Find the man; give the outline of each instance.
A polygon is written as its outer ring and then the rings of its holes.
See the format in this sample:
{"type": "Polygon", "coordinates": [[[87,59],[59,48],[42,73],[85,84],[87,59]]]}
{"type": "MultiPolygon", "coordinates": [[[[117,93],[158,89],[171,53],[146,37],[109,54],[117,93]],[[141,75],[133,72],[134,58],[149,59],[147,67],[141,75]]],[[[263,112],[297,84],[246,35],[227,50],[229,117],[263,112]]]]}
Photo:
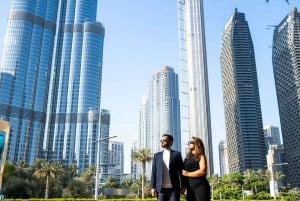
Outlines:
{"type": "Polygon", "coordinates": [[[161,144],[163,151],[155,153],[153,159],[151,181],[151,193],[153,197],[156,196],[159,201],[180,201],[180,193],[185,191],[185,181],[182,175],[183,163],[182,157],[180,152],[172,150],[171,149],[173,142],[173,136],[168,134],[162,135],[161,144]]]}

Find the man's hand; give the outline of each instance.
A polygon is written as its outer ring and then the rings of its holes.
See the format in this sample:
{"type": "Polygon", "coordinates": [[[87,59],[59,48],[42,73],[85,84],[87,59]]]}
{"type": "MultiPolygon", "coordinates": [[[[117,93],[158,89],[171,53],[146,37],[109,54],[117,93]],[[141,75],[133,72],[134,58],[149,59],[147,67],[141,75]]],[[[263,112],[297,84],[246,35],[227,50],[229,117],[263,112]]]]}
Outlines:
{"type": "Polygon", "coordinates": [[[152,197],[156,197],[156,189],[153,189],[152,187],[151,192],[152,197]]]}

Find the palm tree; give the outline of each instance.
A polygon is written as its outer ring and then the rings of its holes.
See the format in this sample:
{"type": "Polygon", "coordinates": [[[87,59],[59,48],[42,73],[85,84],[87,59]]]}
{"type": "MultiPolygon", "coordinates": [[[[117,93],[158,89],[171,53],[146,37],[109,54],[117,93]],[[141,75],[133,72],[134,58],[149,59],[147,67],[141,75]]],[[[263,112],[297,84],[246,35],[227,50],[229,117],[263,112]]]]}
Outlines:
{"type": "Polygon", "coordinates": [[[109,176],[107,179],[106,183],[103,185],[103,188],[117,188],[118,186],[118,182],[116,178],[112,176],[109,176]]]}
{"type": "Polygon", "coordinates": [[[256,176],[255,170],[250,169],[246,169],[248,170],[244,171],[244,184],[246,188],[249,187],[251,187],[251,191],[253,192],[253,187],[255,187],[256,183],[255,183],[257,179],[257,174],[256,176]]]}
{"type": "Polygon", "coordinates": [[[147,162],[151,161],[153,157],[151,152],[150,149],[146,148],[143,148],[134,152],[133,153],[132,157],[134,162],[140,162],[142,167],[142,199],[144,199],[144,188],[145,172],[146,162],[147,162]]]}
{"type": "Polygon", "coordinates": [[[218,184],[220,179],[218,175],[219,174],[214,174],[208,178],[209,182],[211,186],[211,191],[212,197],[211,195],[213,201],[214,197],[214,188],[217,187],[218,184]]]}
{"type": "Polygon", "coordinates": [[[222,178],[224,178],[224,182],[225,182],[232,188],[234,188],[234,186],[241,186],[243,183],[243,176],[239,173],[229,173],[231,174],[227,174],[222,178]]]}
{"type": "Polygon", "coordinates": [[[77,165],[75,164],[71,164],[71,165],[67,167],[67,171],[69,175],[72,179],[76,177],[77,175],[77,165]]]}
{"type": "Polygon", "coordinates": [[[90,166],[90,167],[85,170],[85,171],[81,173],[79,179],[87,183],[88,187],[88,188],[91,192],[93,188],[94,188],[95,184],[95,176],[96,168],[94,166],[90,166]]]}
{"type": "Polygon", "coordinates": [[[21,160],[17,162],[15,166],[16,171],[16,175],[19,177],[27,178],[26,177],[28,176],[29,168],[25,160],[21,160]]]}
{"type": "Polygon", "coordinates": [[[54,162],[46,161],[41,163],[39,168],[36,168],[33,174],[33,176],[38,177],[36,178],[46,179],[45,197],[45,199],[48,199],[49,195],[49,186],[50,180],[51,178],[55,178],[64,173],[64,170],[62,166],[59,162],[54,162]]]}
{"type": "Polygon", "coordinates": [[[257,176],[257,186],[259,189],[260,190],[265,189],[263,190],[267,190],[268,186],[269,179],[268,178],[268,171],[262,169],[258,169],[256,172],[257,176]]]}
{"type": "Polygon", "coordinates": [[[275,172],[274,175],[274,179],[277,181],[279,181],[283,179],[284,177],[285,179],[285,174],[281,173],[283,172],[277,171],[279,172],[275,172]]]}
{"type": "Polygon", "coordinates": [[[281,180],[285,178],[285,174],[281,173],[283,172],[277,171],[276,171],[273,176],[275,181],[276,181],[280,184],[277,185],[280,187],[282,186],[281,180]]]}
{"type": "Polygon", "coordinates": [[[124,178],[124,179],[121,184],[121,187],[124,188],[129,189],[134,182],[135,181],[131,178],[124,178]]]}
{"type": "MultiPolygon", "coordinates": [[[[289,4],[289,0],[284,0],[288,3],[286,4],[289,4]]],[[[266,2],[269,2],[269,0],[266,0],[266,2]]]]}

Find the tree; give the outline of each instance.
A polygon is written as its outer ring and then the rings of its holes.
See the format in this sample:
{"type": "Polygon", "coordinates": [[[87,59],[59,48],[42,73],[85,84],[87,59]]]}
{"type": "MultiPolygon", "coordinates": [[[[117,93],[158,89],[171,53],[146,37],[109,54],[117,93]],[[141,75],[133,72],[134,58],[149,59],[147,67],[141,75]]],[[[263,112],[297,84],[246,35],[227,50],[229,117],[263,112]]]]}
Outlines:
{"type": "Polygon", "coordinates": [[[40,168],[37,168],[32,175],[40,179],[46,179],[45,195],[45,199],[48,199],[49,195],[49,187],[50,179],[52,178],[56,178],[56,177],[61,175],[65,172],[62,166],[59,162],[55,162],[45,161],[40,164],[40,168]]]}
{"type": "Polygon", "coordinates": [[[273,176],[274,176],[274,180],[280,182],[284,177],[285,179],[285,174],[281,173],[283,172],[277,171],[279,172],[275,172],[273,176]]]}
{"type": "Polygon", "coordinates": [[[95,186],[95,174],[96,170],[94,166],[91,166],[82,173],[81,174],[79,178],[81,180],[85,182],[86,182],[87,185],[90,192],[92,192],[95,186]]]}
{"type": "Polygon", "coordinates": [[[218,174],[213,174],[212,176],[208,178],[209,182],[211,186],[211,188],[212,200],[214,197],[214,188],[216,188],[219,183],[220,178],[219,178],[218,174]]]}
{"type": "Polygon", "coordinates": [[[24,178],[13,176],[12,176],[8,178],[5,183],[4,193],[6,197],[11,198],[21,198],[26,199],[30,198],[30,195],[28,195],[28,184],[24,178]]]}
{"type": "Polygon", "coordinates": [[[231,174],[227,174],[223,177],[223,181],[227,183],[231,188],[234,188],[236,186],[241,186],[243,183],[243,176],[239,173],[229,173],[231,174]]]}
{"type": "Polygon", "coordinates": [[[77,165],[76,164],[72,164],[66,168],[68,169],[66,170],[69,175],[72,179],[76,177],[77,175],[77,165]]]}
{"type": "MultiPolygon", "coordinates": [[[[257,183],[256,185],[259,189],[259,191],[263,190],[267,190],[268,189],[268,185],[269,181],[267,172],[269,171],[267,171],[262,169],[258,169],[256,172],[257,176],[257,183]]],[[[257,188],[255,193],[259,193],[258,192],[257,188]]]]}
{"type": "Polygon", "coordinates": [[[251,169],[246,169],[248,170],[244,171],[244,184],[246,189],[248,189],[250,187],[252,192],[253,192],[253,188],[255,188],[255,181],[257,180],[255,171],[251,169]]]}
{"type": "Polygon", "coordinates": [[[126,178],[122,181],[121,186],[123,188],[129,189],[134,182],[135,181],[131,178],[126,178]]]}
{"type": "Polygon", "coordinates": [[[63,196],[65,198],[87,198],[91,196],[91,194],[88,189],[87,183],[83,181],[78,179],[72,179],[74,180],[70,180],[66,188],[64,189],[62,197],[63,196]]]}
{"type": "Polygon", "coordinates": [[[150,150],[151,149],[143,148],[134,152],[133,153],[133,161],[142,163],[141,164],[142,170],[142,199],[144,199],[144,195],[145,195],[144,191],[145,175],[146,162],[147,162],[151,161],[153,157],[152,158],[152,154],[150,150]]]}
{"type": "Polygon", "coordinates": [[[24,161],[26,160],[21,160],[17,162],[15,166],[16,170],[16,176],[26,178],[28,176],[29,168],[26,162],[24,161]]]}
{"type": "MultiPolygon", "coordinates": [[[[286,4],[289,4],[289,0],[284,0],[288,3],[286,4]]],[[[266,2],[269,2],[269,0],[266,0],[266,2]]]]}
{"type": "Polygon", "coordinates": [[[111,176],[110,175],[107,179],[106,183],[101,187],[106,188],[117,188],[119,186],[118,183],[117,179],[115,177],[111,176]]]}
{"type": "Polygon", "coordinates": [[[8,178],[13,176],[15,173],[16,169],[14,165],[10,163],[6,162],[5,163],[3,175],[3,182],[5,182],[8,178]]]}

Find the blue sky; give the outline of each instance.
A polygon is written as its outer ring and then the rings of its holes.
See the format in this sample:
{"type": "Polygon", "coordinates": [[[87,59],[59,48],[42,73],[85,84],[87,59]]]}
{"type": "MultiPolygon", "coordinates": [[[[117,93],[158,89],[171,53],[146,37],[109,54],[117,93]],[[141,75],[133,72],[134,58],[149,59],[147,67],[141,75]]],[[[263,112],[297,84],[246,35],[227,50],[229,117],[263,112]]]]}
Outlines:
{"type": "MultiPolygon", "coordinates": [[[[124,141],[125,149],[125,173],[130,171],[129,162],[132,137],[138,133],[138,113],[142,94],[147,93],[150,79],[154,72],[163,65],[174,67],[176,73],[179,73],[178,62],[177,17],[177,0],[100,0],[98,4],[98,20],[103,23],[106,30],[104,46],[104,53],[102,87],[102,107],[111,111],[111,119],[110,136],[117,135],[116,141],[124,141]]],[[[272,66],[271,50],[273,30],[267,29],[268,25],[276,25],[291,11],[292,7],[300,8],[300,0],[290,0],[290,5],[283,0],[269,0],[269,4],[263,0],[204,0],[204,6],[208,67],[213,144],[215,173],[219,173],[218,154],[218,141],[225,139],[225,128],[220,64],[219,60],[221,39],[224,26],[236,7],[239,12],[244,12],[249,25],[254,45],[263,120],[263,125],[272,124],[279,127],[280,125],[272,66]]],[[[1,56],[3,45],[10,0],[1,1],[0,16],[0,50],[1,56]]]]}

